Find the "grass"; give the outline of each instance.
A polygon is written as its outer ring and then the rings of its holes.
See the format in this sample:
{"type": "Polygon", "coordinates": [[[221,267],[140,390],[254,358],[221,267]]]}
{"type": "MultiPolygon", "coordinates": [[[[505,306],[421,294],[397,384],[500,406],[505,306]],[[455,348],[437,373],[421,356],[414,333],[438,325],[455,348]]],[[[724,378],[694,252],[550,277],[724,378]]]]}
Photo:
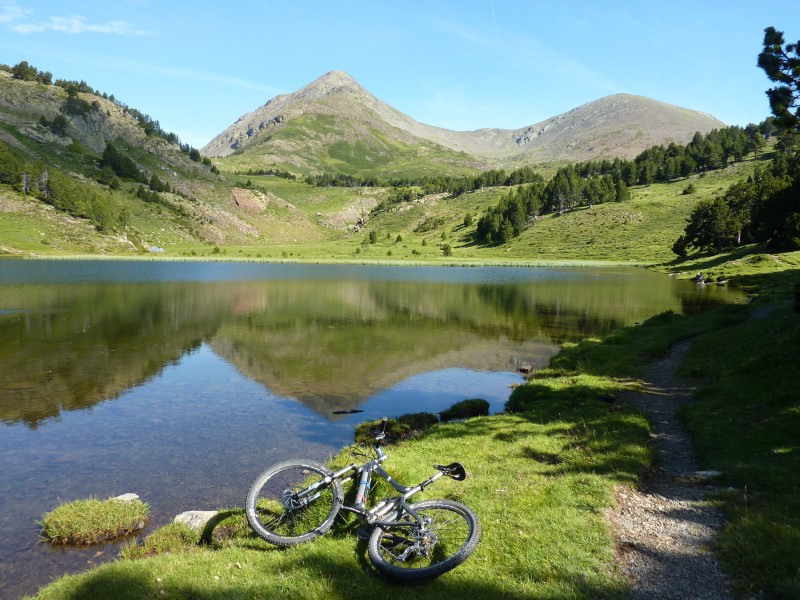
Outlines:
{"type": "Polygon", "coordinates": [[[680,277],[694,277],[698,272],[702,273],[708,282],[726,281],[753,295],[763,295],[774,298],[786,298],[792,295],[794,286],[800,282],[800,251],[779,253],[770,253],[761,246],[750,245],[720,254],[696,254],[682,261],[675,261],[659,266],[659,270],[670,272],[680,277]]]}
{"type": "MultiPolygon", "coordinates": [[[[767,316],[759,319],[764,302],[748,307],[726,307],[708,315],[683,316],[662,314],[637,327],[618,330],[603,340],[589,340],[565,347],[552,362],[553,368],[539,372],[530,383],[513,391],[507,410],[527,410],[534,406],[572,403],[591,399],[613,401],[614,389],[636,381],[647,362],[663,354],[670,345],[682,339],[695,338],[681,368],[682,375],[695,379],[698,393],[682,415],[693,437],[702,470],[723,472],[717,482],[721,490],[710,497],[725,513],[725,523],[715,549],[739,597],[792,598],[800,597],[800,479],[800,404],[797,392],[800,368],[794,357],[800,355],[800,313],[783,302],[785,295],[773,295],[772,290],[783,290],[789,286],[772,281],[762,289],[777,307],[767,316]]],[[[782,274],[761,275],[759,281],[799,279],[796,271],[782,274]]]]}
{"type": "Polygon", "coordinates": [[[91,498],[77,500],[62,504],[44,515],[39,523],[42,529],[42,537],[55,544],[87,545],[127,535],[143,528],[148,516],[149,506],[140,500],[122,501],[113,499],[103,500],[91,498]]]}
{"type": "Polygon", "coordinates": [[[160,528],[147,537],[142,544],[133,543],[123,548],[120,552],[120,558],[127,560],[140,559],[163,554],[172,554],[182,552],[189,552],[198,550],[201,539],[200,533],[181,523],[171,523],[160,528]]]}
{"type": "MultiPolygon", "coordinates": [[[[170,256],[211,257],[215,247],[220,247],[219,257],[248,260],[288,260],[429,263],[501,262],[524,264],[545,261],[607,261],[640,264],[666,263],[675,259],[670,247],[684,229],[687,217],[698,201],[722,194],[729,185],[751,173],[758,161],[750,159],[724,169],[670,183],[633,188],[631,201],[578,209],[559,216],[545,215],[519,237],[506,244],[491,246],[475,244],[473,237],[478,219],[491,206],[495,205],[508,188],[489,188],[449,199],[434,195],[421,202],[397,205],[387,212],[370,213],[391,191],[380,188],[321,188],[272,176],[241,176],[228,173],[219,181],[193,181],[190,192],[202,201],[181,201],[182,210],[139,202],[127,188],[113,193],[114,199],[130,213],[129,227],[122,233],[137,247],[133,247],[121,236],[100,234],[87,224],[82,228],[65,217],[47,217],[48,226],[40,225],[44,213],[17,209],[21,198],[7,187],[0,191],[0,230],[6,252],[26,255],[95,254],[111,255],[138,254],[148,245],[163,247],[170,256]],[[265,208],[259,211],[239,210],[230,203],[230,186],[244,187],[249,179],[265,208]],[[368,221],[360,231],[353,231],[357,219],[367,215],[368,221]],[[370,230],[378,234],[377,244],[364,244],[370,230]],[[440,245],[447,243],[452,249],[452,256],[445,257],[440,245]],[[473,225],[464,227],[465,214],[473,215],[473,225]],[[693,194],[682,193],[690,182],[696,188],[693,194]],[[437,224],[425,231],[424,223],[437,224]]],[[[243,164],[244,155],[232,155],[228,167],[237,171],[258,165],[243,164]]],[[[132,148],[128,150],[143,161],[153,159],[132,148]]],[[[409,159],[408,168],[419,167],[419,158],[409,159]]],[[[70,157],[81,160],[84,155],[67,152],[70,157]]],[[[369,162],[356,152],[358,161],[369,162]]]]}
{"type": "MultiPolygon", "coordinates": [[[[401,586],[378,576],[368,564],[364,544],[356,539],[352,520],[340,520],[329,534],[314,543],[284,550],[268,545],[248,532],[241,509],[230,510],[215,528],[227,530],[223,540],[200,546],[189,544],[170,547],[169,552],[141,560],[117,561],[80,575],[64,577],[42,591],[41,598],[140,598],[161,595],[180,597],[268,598],[292,596],[307,598],[353,597],[366,598],[441,598],[522,596],[588,598],[614,598],[623,596],[626,584],[608,567],[611,561],[610,532],[602,514],[617,483],[634,481],[649,459],[647,422],[640,416],[610,410],[607,405],[589,404],[574,408],[546,407],[524,414],[477,418],[455,424],[435,425],[426,435],[390,448],[386,467],[402,482],[420,481],[434,472],[431,465],[457,459],[466,465],[469,477],[463,483],[441,478],[422,498],[446,497],[466,503],[479,514],[485,534],[475,553],[454,571],[423,585],[401,586]],[[557,456],[559,461],[543,460],[542,456],[557,456]]],[[[352,460],[347,451],[331,459],[335,466],[352,460]]],[[[379,498],[388,491],[385,485],[375,485],[372,498],[379,498]]]]}
{"type": "Polygon", "coordinates": [[[480,399],[468,399],[457,403],[440,413],[441,421],[449,421],[470,418],[476,416],[484,416],[489,414],[489,404],[486,400],[480,399]]]}
{"type": "Polygon", "coordinates": [[[701,387],[694,402],[685,409],[686,422],[696,442],[696,449],[703,467],[723,472],[718,482],[724,490],[715,497],[725,512],[726,523],[719,540],[719,554],[739,593],[746,596],[756,595],[764,589],[771,598],[800,598],[800,466],[800,405],[797,388],[800,375],[800,315],[790,306],[783,306],[765,317],[706,334],[694,343],[682,368],[684,374],[694,378],[701,387]]]}
{"type": "MultiPolygon", "coordinates": [[[[695,194],[683,195],[688,180],[633,188],[630,202],[598,205],[569,212],[561,216],[547,215],[538,219],[535,225],[507,244],[492,246],[477,245],[473,239],[476,220],[508,190],[504,188],[489,188],[453,198],[428,198],[422,203],[401,204],[386,212],[374,213],[360,232],[327,230],[324,239],[230,246],[227,254],[261,259],[342,260],[356,259],[366,262],[394,261],[401,262],[491,261],[520,262],[572,260],[585,261],[608,261],[632,264],[664,263],[675,259],[670,247],[684,229],[687,218],[698,201],[721,194],[730,185],[751,172],[757,161],[749,160],[723,170],[692,177],[689,181],[695,185],[695,194]],[[445,257],[439,246],[444,243],[450,244],[453,256],[445,257]],[[465,228],[463,221],[467,212],[474,216],[474,225],[465,228]],[[377,232],[377,243],[364,245],[370,231],[377,232]],[[420,227],[426,222],[439,224],[427,231],[420,227]]],[[[364,206],[375,205],[387,196],[387,191],[375,189],[318,188],[273,177],[251,177],[253,183],[290,202],[310,220],[331,220],[342,208],[364,202],[364,206]]]]}

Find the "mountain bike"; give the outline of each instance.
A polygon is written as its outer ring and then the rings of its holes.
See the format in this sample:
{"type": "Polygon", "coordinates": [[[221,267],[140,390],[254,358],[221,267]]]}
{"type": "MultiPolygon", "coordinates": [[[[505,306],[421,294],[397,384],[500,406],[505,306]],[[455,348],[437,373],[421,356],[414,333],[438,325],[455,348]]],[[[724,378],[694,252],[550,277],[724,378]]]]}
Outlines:
{"type": "Polygon", "coordinates": [[[466,560],[475,549],[480,539],[481,529],[477,515],[467,506],[451,500],[427,500],[410,504],[407,500],[425,489],[444,475],[463,482],[467,473],[460,463],[433,466],[438,472],[413,487],[399,484],[381,465],[388,458],[381,445],[385,438],[386,418],[382,428],[373,433],[375,445],[354,445],[352,454],[361,464],[353,463],[335,472],[311,460],[289,460],[271,466],[255,480],[247,496],[246,513],[249,524],[257,535],[269,542],[282,547],[287,547],[311,541],[328,532],[340,510],[355,514],[361,523],[359,531],[368,541],[367,549],[370,561],[381,574],[403,580],[419,580],[437,576],[454,568],[466,560]],[[368,496],[374,474],[383,478],[402,495],[381,500],[369,509],[368,496]],[[358,481],[353,506],[345,505],[342,482],[358,481]]]}

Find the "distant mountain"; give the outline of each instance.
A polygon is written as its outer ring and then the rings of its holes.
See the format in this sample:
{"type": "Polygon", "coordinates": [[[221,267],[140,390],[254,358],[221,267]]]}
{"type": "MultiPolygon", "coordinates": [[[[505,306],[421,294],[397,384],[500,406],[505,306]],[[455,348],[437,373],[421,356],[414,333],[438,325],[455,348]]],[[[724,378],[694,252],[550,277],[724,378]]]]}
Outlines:
{"type": "Polygon", "coordinates": [[[482,166],[467,154],[450,149],[415,133],[416,122],[372,95],[347,74],[341,71],[332,71],[294,93],[277,96],[255,111],[244,115],[201,150],[206,157],[226,157],[236,154],[228,164],[254,168],[279,166],[295,172],[341,172],[353,174],[375,173],[414,174],[466,174],[482,166]]]}
{"type": "Polygon", "coordinates": [[[201,150],[208,157],[232,157],[227,163],[254,168],[275,166],[304,171],[339,171],[357,174],[403,173],[425,165],[444,172],[480,167],[582,160],[605,157],[633,157],[648,147],[672,141],[685,145],[697,131],[706,132],[725,125],[711,116],[642,97],[622,94],[602,98],[536,124],[515,130],[485,129],[469,132],[453,131],[421,123],[377,99],[343,71],[332,71],[294,93],[277,96],[255,111],[244,115],[201,150]]]}
{"type": "Polygon", "coordinates": [[[695,132],[703,133],[725,127],[724,123],[707,114],[663,103],[646,97],[623,94],[616,94],[588,103],[534,125],[514,130],[500,129],[483,129],[472,132],[456,132],[423,125],[419,132],[425,131],[428,138],[450,148],[489,158],[509,158],[526,161],[533,159],[540,162],[561,161],[577,161],[609,157],[633,158],[648,147],[673,142],[683,145],[691,140],[695,132]]]}

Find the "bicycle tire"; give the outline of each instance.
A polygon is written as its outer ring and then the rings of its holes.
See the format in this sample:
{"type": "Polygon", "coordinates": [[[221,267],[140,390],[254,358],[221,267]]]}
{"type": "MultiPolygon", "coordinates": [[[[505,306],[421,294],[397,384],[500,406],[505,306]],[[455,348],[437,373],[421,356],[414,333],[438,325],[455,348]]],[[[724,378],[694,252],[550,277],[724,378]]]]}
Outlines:
{"type": "Polygon", "coordinates": [[[246,500],[246,514],[249,525],[259,537],[278,546],[289,547],[310,541],[326,533],[331,527],[343,501],[343,491],[340,481],[332,480],[308,497],[297,496],[298,492],[324,480],[334,474],[329,469],[313,461],[301,460],[289,460],[274,465],[262,473],[252,484],[246,500]]]}
{"type": "Polygon", "coordinates": [[[407,524],[399,526],[384,525],[375,529],[369,540],[368,553],[370,560],[377,570],[383,574],[394,578],[408,581],[426,579],[440,575],[456,567],[465,561],[476,548],[481,536],[480,522],[476,514],[465,505],[449,500],[430,500],[409,505],[413,510],[429,523],[424,531],[407,512],[403,512],[395,522],[407,524]]]}

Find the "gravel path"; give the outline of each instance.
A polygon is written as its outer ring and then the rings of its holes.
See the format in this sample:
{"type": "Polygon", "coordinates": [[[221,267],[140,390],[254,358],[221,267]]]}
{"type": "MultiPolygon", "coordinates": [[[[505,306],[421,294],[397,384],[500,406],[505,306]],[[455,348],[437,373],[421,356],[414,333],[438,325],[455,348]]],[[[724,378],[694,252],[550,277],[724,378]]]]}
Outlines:
{"type": "Polygon", "coordinates": [[[704,495],[710,488],[703,482],[708,473],[698,472],[691,441],[678,420],[678,412],[681,406],[691,399],[693,390],[676,379],[675,371],[690,344],[686,342],[673,347],[667,356],[650,367],[642,391],[626,393],[624,400],[647,414],[652,426],[652,438],[658,453],[658,467],[643,482],[639,491],[626,486],[618,488],[616,495],[617,506],[607,514],[614,529],[618,567],[631,581],[631,597],[635,599],[731,599],[727,580],[709,549],[723,521],[719,511],[703,502],[704,495]]]}

